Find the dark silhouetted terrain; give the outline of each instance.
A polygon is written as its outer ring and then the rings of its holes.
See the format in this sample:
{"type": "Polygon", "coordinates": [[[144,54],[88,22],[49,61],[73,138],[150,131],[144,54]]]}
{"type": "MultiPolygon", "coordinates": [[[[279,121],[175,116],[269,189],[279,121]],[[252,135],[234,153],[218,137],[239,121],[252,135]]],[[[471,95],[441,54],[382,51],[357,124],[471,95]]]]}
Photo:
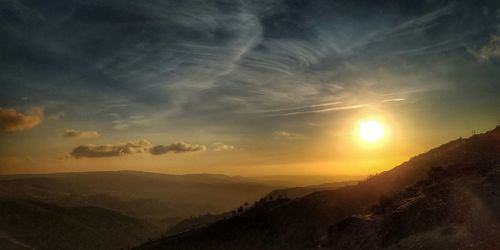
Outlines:
{"type": "Polygon", "coordinates": [[[390,170],[371,177],[357,185],[345,187],[330,191],[319,191],[294,200],[284,199],[267,200],[255,204],[237,216],[217,222],[209,226],[186,232],[141,245],[138,249],[303,249],[316,248],[320,246],[337,249],[366,249],[387,247],[393,249],[453,249],[458,246],[472,248],[476,247],[498,249],[494,239],[498,238],[500,203],[498,191],[498,174],[500,170],[500,126],[492,131],[465,139],[457,139],[413,158],[406,162],[390,170]]]}

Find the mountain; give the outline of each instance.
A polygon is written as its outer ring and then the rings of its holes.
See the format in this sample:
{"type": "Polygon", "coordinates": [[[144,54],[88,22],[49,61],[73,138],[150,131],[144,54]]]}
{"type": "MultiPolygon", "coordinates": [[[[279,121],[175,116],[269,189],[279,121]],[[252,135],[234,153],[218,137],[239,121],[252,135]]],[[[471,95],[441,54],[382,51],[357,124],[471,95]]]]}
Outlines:
{"type": "Polygon", "coordinates": [[[200,174],[192,175],[172,175],[127,171],[116,172],[96,172],[26,175],[0,175],[0,249],[118,249],[136,245],[150,238],[156,238],[166,231],[184,230],[211,222],[224,217],[216,216],[208,220],[202,219],[183,221],[184,218],[209,213],[219,214],[237,208],[240,204],[259,199],[277,187],[261,184],[242,177],[231,177],[223,175],[200,174]]]}
{"type": "Polygon", "coordinates": [[[437,249],[441,247],[452,250],[456,243],[461,246],[471,243],[480,246],[493,246],[499,227],[498,216],[500,209],[497,174],[500,170],[500,126],[493,130],[467,139],[457,139],[415,157],[391,170],[383,172],[357,184],[332,190],[316,192],[294,200],[284,199],[271,199],[255,204],[244,212],[234,217],[216,222],[209,226],[167,237],[140,245],[138,249],[308,249],[320,246],[337,249],[363,249],[391,247],[396,250],[406,247],[425,249],[421,243],[438,237],[439,232],[452,238],[442,243],[428,243],[427,247],[437,249]],[[436,175],[444,175],[443,182],[435,181],[436,175]],[[431,193],[422,195],[421,190],[427,190],[431,193]],[[484,229],[475,232],[476,226],[484,229]]]}
{"type": "Polygon", "coordinates": [[[233,177],[222,175],[204,174],[182,175],[172,175],[130,171],[119,171],[117,172],[90,172],[32,175],[8,175],[0,176],[0,198],[26,199],[50,203],[65,206],[92,206],[101,207],[117,211],[131,216],[158,221],[171,220],[167,223],[173,224],[183,218],[194,215],[210,213],[221,213],[233,209],[243,203],[255,200],[274,190],[276,186],[260,184],[252,180],[241,177],[233,177]]]}
{"type": "Polygon", "coordinates": [[[134,218],[106,209],[95,207],[64,207],[37,201],[6,199],[0,199],[0,249],[97,249],[114,249],[127,248],[158,234],[158,228],[134,218]]]}

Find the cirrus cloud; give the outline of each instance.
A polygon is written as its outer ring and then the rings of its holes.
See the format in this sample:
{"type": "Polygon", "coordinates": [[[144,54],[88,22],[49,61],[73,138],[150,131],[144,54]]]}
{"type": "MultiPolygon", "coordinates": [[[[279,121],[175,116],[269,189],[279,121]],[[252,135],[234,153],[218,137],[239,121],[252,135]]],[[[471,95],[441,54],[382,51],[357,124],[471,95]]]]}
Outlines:
{"type": "Polygon", "coordinates": [[[42,108],[37,107],[31,109],[25,114],[21,113],[14,109],[10,108],[6,109],[0,107],[0,132],[13,132],[25,130],[30,129],[36,126],[42,122],[44,112],[42,108]]]}

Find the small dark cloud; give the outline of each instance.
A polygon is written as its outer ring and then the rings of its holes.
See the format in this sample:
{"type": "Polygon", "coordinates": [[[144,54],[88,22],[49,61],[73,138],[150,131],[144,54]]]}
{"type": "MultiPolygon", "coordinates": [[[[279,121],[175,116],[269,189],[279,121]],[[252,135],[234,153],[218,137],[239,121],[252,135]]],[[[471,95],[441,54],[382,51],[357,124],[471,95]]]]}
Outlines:
{"type": "Polygon", "coordinates": [[[34,127],[41,123],[43,118],[43,109],[39,107],[28,110],[27,114],[23,114],[13,109],[6,109],[0,108],[0,132],[14,132],[29,129],[34,127]]]}
{"type": "Polygon", "coordinates": [[[168,153],[172,152],[173,153],[181,153],[190,152],[203,151],[207,149],[204,145],[190,144],[181,141],[179,142],[173,143],[169,145],[158,145],[153,147],[148,151],[152,154],[155,155],[159,155],[168,153]]]}
{"type": "Polygon", "coordinates": [[[94,145],[91,144],[79,146],[73,149],[70,155],[75,158],[95,158],[110,157],[141,153],[147,152],[151,148],[152,144],[146,140],[141,140],[137,142],[129,142],[121,144],[94,145]]]}
{"type": "Polygon", "coordinates": [[[100,136],[100,134],[96,131],[80,131],[73,129],[68,129],[64,131],[63,136],[67,138],[81,139],[90,138],[95,138],[100,136]]]}

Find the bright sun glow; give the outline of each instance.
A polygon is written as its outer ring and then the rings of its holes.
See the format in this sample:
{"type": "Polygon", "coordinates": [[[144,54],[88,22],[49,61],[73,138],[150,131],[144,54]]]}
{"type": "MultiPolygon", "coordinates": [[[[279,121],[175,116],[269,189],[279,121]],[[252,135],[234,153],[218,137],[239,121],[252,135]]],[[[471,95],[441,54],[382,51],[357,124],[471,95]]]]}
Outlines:
{"type": "Polygon", "coordinates": [[[382,140],[384,136],[384,126],[379,121],[373,120],[364,120],[359,123],[358,134],[359,138],[363,141],[369,143],[376,143],[382,140]]]}

